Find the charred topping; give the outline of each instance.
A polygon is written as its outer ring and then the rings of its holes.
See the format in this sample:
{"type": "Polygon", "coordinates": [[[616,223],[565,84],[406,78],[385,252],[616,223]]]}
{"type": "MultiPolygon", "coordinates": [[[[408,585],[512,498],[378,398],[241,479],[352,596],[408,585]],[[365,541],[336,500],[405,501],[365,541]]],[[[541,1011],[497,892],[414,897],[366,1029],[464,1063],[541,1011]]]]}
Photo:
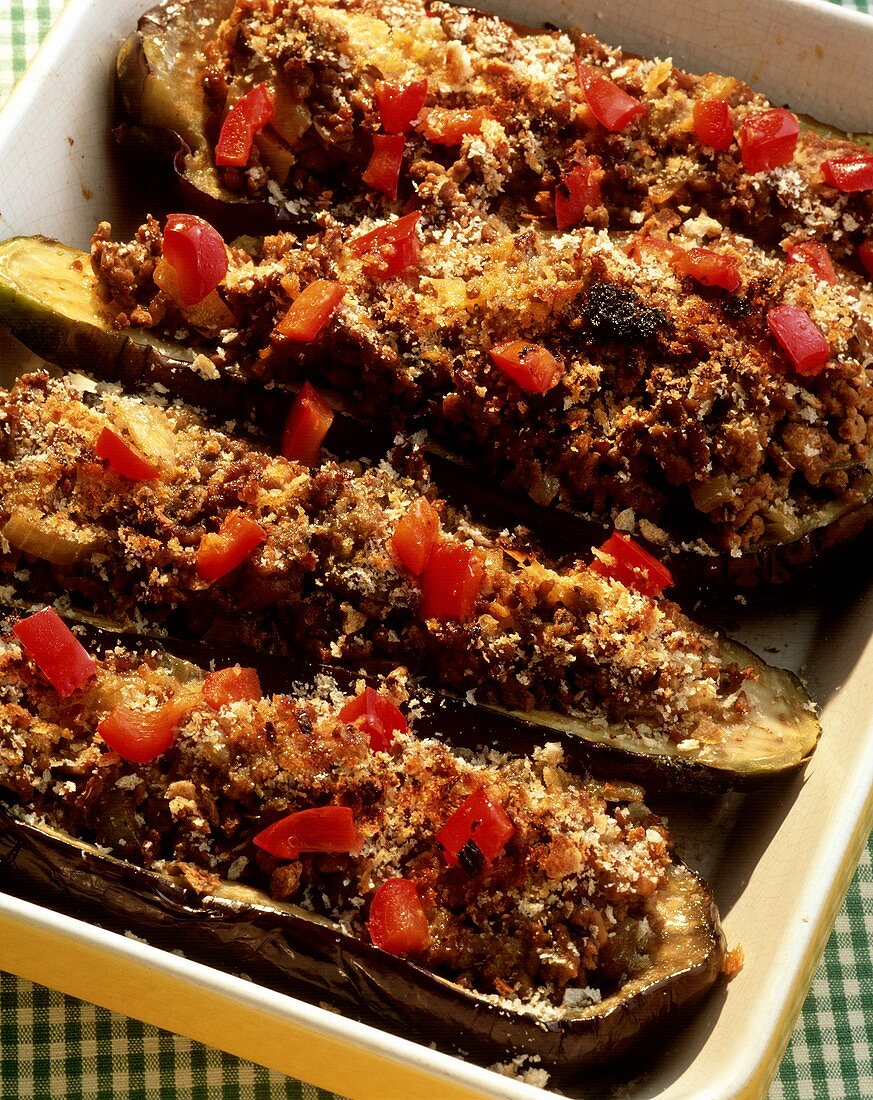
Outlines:
{"type": "Polygon", "coordinates": [[[580,308],[580,313],[587,323],[587,330],[597,341],[642,344],[653,341],[660,330],[667,326],[668,318],[662,310],[645,304],[635,290],[603,281],[594,283],[588,288],[585,300],[580,308]]]}

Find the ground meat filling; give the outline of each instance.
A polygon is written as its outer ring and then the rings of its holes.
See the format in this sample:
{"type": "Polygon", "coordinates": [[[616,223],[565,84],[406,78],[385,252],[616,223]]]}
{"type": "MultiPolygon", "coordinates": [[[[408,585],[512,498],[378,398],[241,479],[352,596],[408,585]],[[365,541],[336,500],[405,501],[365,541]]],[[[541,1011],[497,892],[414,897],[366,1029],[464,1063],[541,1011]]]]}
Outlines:
{"type": "Polygon", "coordinates": [[[580,566],[557,572],[521,555],[437,500],[444,538],[474,549],[483,567],[482,586],[469,621],[421,617],[421,584],[399,564],[390,543],[398,522],[423,494],[434,496],[425,479],[402,476],[386,464],[369,470],[327,461],[315,472],[205,427],[183,406],[165,408],[112,393],[91,394],[87,403],[73,384],[37,375],[24,378],[0,400],[0,533],[4,541],[0,566],[9,584],[28,593],[68,591],[105,614],[140,621],[183,607],[198,630],[212,629],[222,613],[234,638],[293,649],[302,646],[321,659],[385,656],[412,662],[445,683],[516,708],[580,709],[595,722],[618,721],[645,738],[677,743],[719,743],[750,712],[746,690],[757,674],[720,657],[720,642],[712,633],[695,625],[668,600],[652,599],[580,566]],[[205,535],[219,530],[227,516],[242,512],[260,525],[265,540],[231,574],[211,584],[197,573],[197,552],[205,535]],[[160,476],[139,482],[120,476],[94,454],[95,441],[106,427],[138,442],[140,448],[160,462],[160,476]]]}
{"type": "Polygon", "coordinates": [[[869,193],[842,194],[823,180],[820,165],[830,157],[859,153],[859,145],[805,131],[791,165],[752,175],[745,173],[737,143],[720,153],[701,143],[694,133],[693,109],[697,101],[715,99],[729,102],[735,132],[749,114],[772,105],[737,78],[684,72],[667,60],[633,58],[581,32],[523,31],[485,13],[443,3],[418,0],[345,0],[341,3],[277,3],[272,0],[238,3],[205,51],[204,83],[214,136],[229,108],[256,83],[267,83],[276,104],[276,119],[259,135],[249,168],[220,168],[224,184],[247,195],[267,196],[298,219],[329,213],[354,220],[372,203],[392,205],[360,181],[381,123],[375,92],[379,80],[401,85],[426,79],[428,111],[409,132],[399,202],[412,197],[451,206],[458,198],[499,209],[516,224],[533,216],[553,218],[555,189],[563,175],[592,155],[600,161],[602,200],[588,211],[589,225],[631,229],[666,208],[695,216],[704,212],[773,246],[792,230],[826,242],[836,257],[855,263],[854,249],[873,233],[873,202],[869,193]],[[611,133],[599,125],[584,97],[575,65],[576,57],[644,105],[647,111],[623,130],[611,133]],[[432,138],[440,112],[481,110],[483,121],[449,144],[432,138]]]}
{"type": "MultiPolygon", "coordinates": [[[[0,784],[35,818],[143,866],[182,875],[202,894],[215,890],[219,879],[239,880],[326,915],[351,934],[366,940],[369,902],[379,885],[398,876],[415,882],[427,919],[430,943],[415,960],[460,984],[512,1003],[578,1007],[596,1001],[645,967],[659,928],[652,912],[671,860],[671,842],[664,823],[652,815],[633,787],[606,800],[602,787],[566,774],[558,746],[547,746],[530,759],[511,759],[494,752],[462,759],[442,743],[402,732],[388,751],[373,751],[365,732],[338,719],[343,694],[325,677],[313,693],[224,704],[217,712],[198,696],[200,671],[158,654],[143,657],[118,649],[103,656],[90,683],[62,701],[13,644],[0,653],[0,784]],[[252,844],[255,833],[291,812],[332,803],[351,808],[363,843],[357,854],[301,854],[297,860],[281,861],[252,844]],[[435,833],[470,794],[484,789],[509,817],[515,832],[497,858],[476,868],[449,868],[435,833]],[[149,764],[132,764],[110,749],[95,729],[117,704],[148,713],[183,692],[192,696],[191,710],[180,721],[172,747],[149,764]]],[[[408,700],[400,670],[379,687],[414,718],[414,700],[408,700]]]]}
{"type": "MultiPolygon", "coordinates": [[[[354,397],[360,415],[383,421],[388,407],[398,429],[425,422],[452,447],[473,446],[512,485],[524,488],[542,505],[557,499],[639,530],[654,543],[694,546],[701,537],[711,548],[737,553],[799,538],[829,509],[850,509],[869,496],[873,467],[873,294],[848,273],[832,285],[817,279],[811,268],[762,249],[708,217],[678,218],[664,212],[638,237],[585,228],[561,234],[531,228],[513,232],[502,219],[458,206],[451,222],[423,213],[418,229],[422,257],[414,271],[385,281],[373,279],[350,243],[376,223],[367,218],[353,230],[337,227],[301,243],[287,233],[264,240],[255,258],[236,250],[221,295],[237,321],[213,340],[183,326],[218,371],[256,378],[314,376],[354,397]],[[804,376],[794,371],[769,329],[767,313],[785,304],[803,309],[828,341],[831,358],[819,375],[804,376]],[[346,293],[330,322],[310,344],[284,340],[273,331],[294,297],[315,278],[340,281],[346,293]],[[519,338],[547,349],[560,366],[554,384],[543,394],[526,392],[491,360],[490,349],[519,338]],[[732,294],[677,274],[661,244],[677,249],[706,248],[735,264],[742,285],[732,294]]],[[[176,336],[187,318],[171,311],[162,330],[176,336]]],[[[94,255],[101,276],[106,247],[101,233],[94,255]]],[[[143,289],[142,306],[151,310],[155,285],[143,289]]]]}

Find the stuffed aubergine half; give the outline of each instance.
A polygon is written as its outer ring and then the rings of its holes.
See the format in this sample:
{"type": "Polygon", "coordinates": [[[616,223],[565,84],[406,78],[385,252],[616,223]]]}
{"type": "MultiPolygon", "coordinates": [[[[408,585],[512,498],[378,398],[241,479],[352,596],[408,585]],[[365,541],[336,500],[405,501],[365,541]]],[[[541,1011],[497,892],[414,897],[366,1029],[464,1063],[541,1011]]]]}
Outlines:
{"type": "Polygon", "coordinates": [[[144,935],[171,924],[187,953],[211,958],[219,947],[223,965],[250,968],[279,989],[302,981],[311,995],[352,1004],[487,1062],[524,1052],[562,1076],[588,1063],[613,1057],[679,1006],[695,1000],[716,981],[724,961],[724,942],[711,892],[675,855],[667,826],[644,805],[640,788],[601,783],[566,772],[560,746],[548,743],[527,756],[464,751],[416,732],[418,715],[429,709],[439,722],[439,703],[417,691],[401,668],[380,680],[335,679],[324,668],[309,686],[284,691],[264,694],[256,667],[229,666],[207,671],[168,652],[91,634],[87,650],[52,609],[16,621],[0,649],[0,785],[5,793],[0,841],[5,877],[20,871],[61,889],[70,904],[96,902],[144,935]]]}
{"type": "MultiPolygon", "coordinates": [[[[369,468],[329,460],[313,468],[204,425],[189,407],[151,403],[104,389],[84,394],[78,381],[31,375],[0,396],[0,566],[4,582],[28,599],[70,596],[76,605],[143,629],[184,625],[184,630],[337,662],[402,661],[435,686],[451,688],[489,705],[519,711],[531,725],[560,730],[612,766],[640,770],[676,783],[741,786],[797,768],[814,748],[820,730],[812,703],[792,674],[766,665],[746,649],[689,620],[663,593],[670,573],[627,536],[616,531],[587,564],[554,570],[438,499],[418,451],[369,468]]],[[[311,405],[298,399],[288,422],[310,432],[311,405]]]]}
{"type": "Polygon", "coordinates": [[[172,152],[188,201],[200,201],[200,212],[251,233],[271,223],[324,224],[327,218],[357,222],[363,213],[404,212],[410,200],[435,201],[446,210],[470,200],[517,226],[534,222],[564,230],[580,224],[635,231],[649,219],[707,216],[770,246],[797,237],[821,244],[862,271],[865,242],[873,235],[873,213],[868,200],[870,135],[849,136],[797,117],[731,75],[688,73],[668,60],[629,55],[582,31],[525,28],[478,9],[424,0],[319,0],[304,4],[254,0],[197,0],[152,8],[120,51],[117,64],[120,97],[126,116],[120,136],[145,135],[150,154],[172,152]]]}
{"type": "MultiPolygon", "coordinates": [[[[713,243],[702,220],[624,240],[587,227],[563,234],[529,228],[516,231],[470,207],[459,223],[424,209],[385,223],[366,218],[356,227],[336,226],[305,242],[284,234],[227,251],[208,225],[187,216],[169,219],[169,231],[150,219],[131,242],[115,244],[103,224],[92,246],[96,285],[80,267],[84,257],[44,241],[11,241],[0,250],[0,319],[31,346],[69,365],[124,380],[154,362],[197,361],[197,386],[211,376],[220,402],[223,381],[260,388],[312,379],[338,393],[357,418],[390,432],[426,430],[433,445],[483,464],[521,504],[528,497],[630,531],[691,578],[744,584],[782,578],[870,520],[873,483],[870,286],[842,268],[832,282],[726,231],[713,243]],[[733,293],[690,280],[675,270],[674,260],[703,250],[744,284],[733,293]],[[195,240],[219,266],[214,282],[200,283],[180,257],[179,242],[195,240]]],[[[567,521],[568,548],[579,553],[574,525],[567,521]]],[[[176,369],[183,397],[191,370],[176,369]]]]}

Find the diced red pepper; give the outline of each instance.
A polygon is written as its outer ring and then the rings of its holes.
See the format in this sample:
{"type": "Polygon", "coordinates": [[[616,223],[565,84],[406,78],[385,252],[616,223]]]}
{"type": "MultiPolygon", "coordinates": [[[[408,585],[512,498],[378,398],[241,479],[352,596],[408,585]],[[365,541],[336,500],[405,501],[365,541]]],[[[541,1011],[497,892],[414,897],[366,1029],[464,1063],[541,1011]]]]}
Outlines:
{"type": "Polygon", "coordinates": [[[106,460],[117,473],[131,480],[147,480],[155,478],[160,474],[160,468],[141,455],[120,436],[106,426],[101,431],[94,448],[94,452],[97,457],[106,460]]]}
{"type": "Polygon", "coordinates": [[[361,256],[375,256],[373,260],[364,264],[364,272],[372,278],[380,280],[402,274],[417,265],[420,257],[420,246],[416,231],[417,222],[421,216],[420,211],[416,211],[399,219],[353,239],[349,246],[351,253],[361,256]]]}
{"type": "Polygon", "coordinates": [[[195,305],[208,296],[224,279],[228,269],[227,250],[223,239],[216,229],[204,220],[194,215],[184,214],[171,214],[167,218],[163,236],[163,257],[177,274],[180,297],[184,305],[195,305]]]}
{"type": "Polygon", "coordinates": [[[256,701],[262,698],[262,691],[257,670],[250,667],[242,667],[238,664],[207,674],[203,686],[203,699],[211,708],[218,710],[231,703],[245,701],[256,701]]]}
{"type": "Polygon", "coordinates": [[[278,859],[295,860],[302,853],[356,853],[360,848],[362,839],[356,828],[352,809],[344,806],[328,805],[294,812],[272,824],[254,836],[253,843],[278,859]]]}
{"type": "Polygon", "coordinates": [[[422,582],[422,615],[426,619],[465,621],[473,617],[484,574],[483,564],[477,552],[471,548],[457,543],[445,541],[437,544],[432,551],[424,572],[422,582]]]}
{"type": "Polygon", "coordinates": [[[411,505],[407,512],[399,521],[392,537],[392,548],[403,566],[416,575],[423,573],[434,547],[438,540],[440,528],[440,516],[426,498],[420,498],[411,505]]]}
{"type": "Polygon", "coordinates": [[[718,151],[727,150],[733,142],[734,134],[728,101],[719,99],[696,100],[693,110],[693,118],[695,134],[700,142],[718,151]]]}
{"type": "Polygon", "coordinates": [[[318,279],[309,284],[299,293],[282,319],[274,330],[276,335],[299,342],[308,342],[313,340],[327,324],[345,295],[345,288],[338,282],[322,279],[318,279]]]}
{"type": "Polygon", "coordinates": [[[690,277],[703,285],[720,287],[732,293],[740,287],[742,280],[738,264],[734,259],[709,249],[701,247],[695,247],[688,250],[677,249],[670,260],[671,264],[678,274],[690,277]]]}
{"type": "Polygon", "coordinates": [[[416,886],[412,881],[400,878],[386,880],[376,891],[371,902],[368,926],[371,942],[377,947],[393,955],[399,956],[419,953],[425,950],[429,943],[429,929],[427,919],[416,886]]]}
{"type": "Polygon", "coordinates": [[[636,117],[645,113],[646,107],[593,67],[583,62],[577,56],[576,65],[579,80],[588,105],[598,122],[611,132],[621,131],[636,117]]]}
{"type": "Polygon", "coordinates": [[[221,578],[242,564],[266,538],[266,534],[259,524],[243,513],[235,512],[226,517],[217,533],[209,533],[204,536],[196,552],[196,570],[199,577],[211,583],[221,578]]]}
{"type": "Polygon", "coordinates": [[[442,847],[447,863],[452,866],[460,866],[472,876],[479,874],[501,853],[515,832],[515,827],[501,806],[483,789],[479,789],[465,799],[437,832],[436,837],[442,847]]]}
{"type": "Polygon", "coordinates": [[[567,173],[563,175],[555,190],[555,212],[557,229],[562,230],[572,227],[584,219],[589,211],[601,204],[601,180],[604,174],[600,167],[600,160],[596,157],[587,157],[585,164],[577,164],[567,173]]]}
{"type": "Polygon", "coordinates": [[[406,140],[402,134],[376,134],[373,138],[373,149],[370,161],[362,177],[367,185],[393,199],[397,198],[399,176],[405,148],[406,140]]]}
{"type": "Polygon", "coordinates": [[[219,166],[230,166],[243,167],[248,164],[255,135],[275,117],[275,109],[271,94],[265,84],[259,84],[253,88],[232,107],[224,120],[215,152],[215,163],[219,166]]]}
{"type": "Polygon", "coordinates": [[[857,254],[862,264],[872,279],[873,277],[873,238],[870,239],[858,246],[857,254]]]}
{"type": "Polygon", "coordinates": [[[489,354],[495,364],[527,393],[543,394],[555,384],[561,371],[561,365],[549,351],[540,345],[521,340],[514,340],[490,349],[489,354]]]}
{"type": "Polygon", "coordinates": [[[403,733],[407,731],[408,725],[404,715],[389,699],[368,686],[358,696],[347,701],[339,712],[339,720],[349,724],[359,723],[361,729],[368,734],[371,749],[375,751],[388,751],[393,744],[396,733],[403,733]]]}
{"type": "Polygon", "coordinates": [[[375,96],[379,108],[382,127],[388,134],[403,134],[407,133],[423,108],[426,99],[428,88],[427,78],[401,85],[388,82],[377,81],[375,88],[375,96]]]}
{"type": "Polygon", "coordinates": [[[309,467],[315,466],[318,462],[322,445],[334,418],[334,411],[329,405],[309,383],[304,382],[290,409],[284,426],[281,445],[281,452],[285,458],[309,467]]]}
{"type": "Polygon", "coordinates": [[[146,763],[160,756],[172,746],[182,717],[192,710],[197,700],[193,694],[187,694],[169,699],[159,710],[148,712],[138,711],[124,705],[116,706],[98,725],[98,732],[108,746],[126,760],[136,763],[146,763]]]}
{"type": "Polygon", "coordinates": [[[618,582],[647,596],[656,597],[675,583],[670,570],[650,554],[628,535],[621,532],[614,532],[599,549],[599,553],[608,556],[609,561],[595,555],[590,565],[591,572],[618,582]]]}
{"type": "Polygon", "coordinates": [[[816,241],[803,241],[790,245],[787,249],[787,259],[793,263],[803,263],[811,268],[818,279],[832,285],[837,281],[836,273],[829,252],[824,245],[816,241]]]}
{"type": "Polygon", "coordinates": [[[832,158],[822,163],[822,173],[825,180],[834,187],[843,192],[873,191],[873,154],[860,154],[860,155],[832,158]]]}
{"type": "Polygon", "coordinates": [[[69,628],[52,608],[47,608],[18,621],[12,628],[27,654],[61,697],[67,697],[90,680],[96,672],[96,664],[69,628]]]}
{"type": "Polygon", "coordinates": [[[764,172],[789,163],[793,158],[799,134],[798,120],[793,113],[783,108],[772,108],[747,115],[740,125],[738,137],[744,168],[750,174],[764,172]]]}
{"type": "Polygon", "coordinates": [[[435,107],[424,112],[419,127],[420,131],[427,140],[435,144],[450,146],[459,145],[466,136],[479,133],[484,122],[489,116],[487,110],[480,108],[465,109],[435,107]]]}
{"type": "Polygon", "coordinates": [[[821,371],[830,357],[830,348],[827,340],[804,309],[797,306],[783,305],[767,311],[767,320],[772,332],[796,371],[804,376],[813,376],[821,371]]]}

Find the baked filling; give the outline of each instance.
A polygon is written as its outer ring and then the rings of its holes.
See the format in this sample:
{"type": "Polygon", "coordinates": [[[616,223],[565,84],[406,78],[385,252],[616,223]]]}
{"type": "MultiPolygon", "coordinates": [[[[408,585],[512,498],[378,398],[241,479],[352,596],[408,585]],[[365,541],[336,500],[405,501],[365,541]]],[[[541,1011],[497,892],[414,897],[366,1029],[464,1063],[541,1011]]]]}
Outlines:
{"type": "Polygon", "coordinates": [[[331,919],[351,935],[380,944],[371,906],[380,886],[398,878],[414,885],[425,924],[408,954],[430,970],[515,1008],[535,1006],[543,1016],[592,1004],[647,967],[649,946],[659,941],[658,921],[648,922],[673,857],[667,825],[645,808],[639,788],[606,786],[567,774],[557,745],[547,745],[528,760],[493,752],[459,755],[443,742],[415,737],[416,698],[400,669],[375,687],[391,709],[404,711],[413,729],[395,729],[386,748],[373,749],[366,722],[341,715],[349,701],[325,675],[307,694],[216,699],[212,675],[159,652],[136,654],[117,647],[97,659],[88,682],[64,698],[48,686],[14,640],[0,652],[0,783],[29,817],[141,866],[180,875],[202,895],[216,891],[222,879],[251,885],[331,919]],[[132,763],[110,732],[112,715],[152,720],[175,704],[172,746],[149,762],[132,763]],[[261,834],[272,824],[316,807],[330,808],[293,857],[261,834]],[[491,819],[465,839],[462,806],[484,793],[491,819]],[[329,817],[340,806],[351,816],[353,835],[344,839],[329,817]]]}

